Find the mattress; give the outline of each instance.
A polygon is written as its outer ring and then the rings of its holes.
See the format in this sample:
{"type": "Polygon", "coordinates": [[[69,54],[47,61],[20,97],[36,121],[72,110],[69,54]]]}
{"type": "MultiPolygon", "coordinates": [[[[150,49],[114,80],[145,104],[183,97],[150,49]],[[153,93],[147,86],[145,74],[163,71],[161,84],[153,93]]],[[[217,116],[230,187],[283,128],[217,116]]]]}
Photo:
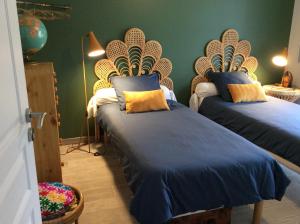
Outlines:
{"type": "Polygon", "coordinates": [[[176,103],[172,111],[163,111],[129,114],[120,110],[118,104],[112,103],[100,107],[98,111],[97,120],[110,134],[112,143],[119,153],[125,176],[134,196],[131,202],[130,211],[141,224],[157,224],[164,223],[178,215],[199,210],[206,210],[221,207],[230,207],[255,203],[262,200],[275,199],[281,199],[289,182],[278,163],[263,150],[236,134],[180,104],[176,103]]]}
{"type": "Polygon", "coordinates": [[[218,96],[206,97],[199,108],[199,113],[218,123],[240,135],[259,146],[272,152],[299,166],[300,166],[300,106],[296,104],[272,97],[268,97],[268,102],[243,103],[235,104],[231,102],[225,102],[218,96]]]}

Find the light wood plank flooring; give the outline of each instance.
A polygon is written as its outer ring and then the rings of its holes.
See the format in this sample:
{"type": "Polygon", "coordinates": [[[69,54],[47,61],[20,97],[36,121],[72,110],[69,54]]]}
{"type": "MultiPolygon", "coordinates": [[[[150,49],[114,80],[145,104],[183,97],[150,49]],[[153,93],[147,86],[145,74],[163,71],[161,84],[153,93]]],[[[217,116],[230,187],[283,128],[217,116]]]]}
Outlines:
{"type": "MultiPolygon", "coordinates": [[[[85,152],[75,151],[61,157],[65,165],[62,168],[64,182],[78,187],[83,193],[85,198],[85,208],[80,218],[80,224],[135,224],[137,223],[128,211],[129,202],[132,195],[127,185],[118,159],[109,147],[108,152],[102,157],[96,157],[85,152]]],[[[300,175],[287,170],[288,176],[292,179],[292,183],[289,187],[286,195],[281,202],[273,201],[267,201],[264,206],[263,220],[261,224],[300,224],[300,175]]],[[[251,224],[252,206],[243,206],[233,209],[232,224],[251,224]]],[[[98,148],[102,149],[102,145],[94,145],[91,150],[95,151],[98,148]]],[[[67,150],[65,145],[61,149],[62,154],[67,150]]]]}

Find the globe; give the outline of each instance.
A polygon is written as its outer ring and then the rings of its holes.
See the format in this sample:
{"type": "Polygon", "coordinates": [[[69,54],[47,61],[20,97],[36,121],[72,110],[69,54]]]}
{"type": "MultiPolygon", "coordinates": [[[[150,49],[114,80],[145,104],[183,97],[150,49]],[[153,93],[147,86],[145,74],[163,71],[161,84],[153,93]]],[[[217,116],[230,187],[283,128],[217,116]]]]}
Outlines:
{"type": "Polygon", "coordinates": [[[20,29],[20,33],[22,45],[23,54],[26,56],[32,55],[34,54],[43,48],[47,41],[47,37],[48,37],[46,28],[42,21],[37,18],[33,16],[27,15],[21,15],[19,19],[20,29]]]}

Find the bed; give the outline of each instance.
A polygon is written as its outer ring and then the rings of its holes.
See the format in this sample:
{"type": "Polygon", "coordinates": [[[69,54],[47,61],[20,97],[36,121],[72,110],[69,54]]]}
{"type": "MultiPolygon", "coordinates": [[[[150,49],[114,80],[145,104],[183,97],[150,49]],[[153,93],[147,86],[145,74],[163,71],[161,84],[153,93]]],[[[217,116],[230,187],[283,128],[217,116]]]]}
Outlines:
{"type": "MultiPolygon", "coordinates": [[[[186,106],[175,102],[171,111],[160,111],[129,114],[121,110],[117,102],[100,105],[97,111],[96,121],[109,135],[112,144],[120,156],[124,172],[129,186],[133,193],[130,210],[136,219],[143,224],[155,224],[166,223],[176,219],[183,214],[220,208],[230,208],[236,206],[255,203],[254,223],[260,223],[261,205],[263,200],[275,199],[280,200],[284,194],[289,181],[276,161],[263,150],[227,129],[204,117],[191,111],[186,106]]],[[[132,28],[125,33],[125,43],[118,41],[111,42],[107,48],[108,59],[103,59],[95,64],[96,75],[101,79],[95,83],[94,90],[110,87],[109,77],[117,75],[132,75],[130,70],[134,68],[138,75],[146,75],[152,71],[158,72],[161,78],[160,82],[173,89],[173,82],[169,77],[172,67],[171,62],[167,59],[161,59],[152,55],[157,50],[149,50],[149,40],[145,45],[144,34],[140,29],[132,28]],[[128,63],[123,70],[119,69],[120,56],[112,56],[110,52],[119,52],[123,51],[121,63],[128,63]],[[139,57],[134,60],[128,59],[133,51],[137,49],[139,57]],[[142,62],[147,59],[153,62],[151,66],[147,63],[142,62]]],[[[161,49],[157,42],[151,41],[152,47],[161,49]]]]}
{"type": "Polygon", "coordinates": [[[212,96],[204,99],[199,109],[199,113],[235,132],[252,142],[274,153],[299,166],[300,166],[300,106],[295,104],[272,97],[268,97],[268,101],[263,103],[252,103],[236,104],[224,101],[218,96],[212,96]]]}
{"type": "MultiPolygon", "coordinates": [[[[268,97],[268,102],[240,103],[226,102],[219,96],[200,97],[195,94],[195,89],[198,83],[205,82],[209,82],[205,75],[210,71],[237,71],[239,70],[247,72],[253,80],[256,80],[255,71],[257,67],[257,61],[254,57],[250,56],[251,46],[247,40],[239,41],[238,33],[231,29],[223,34],[221,41],[215,40],[209,43],[206,49],[206,56],[198,58],[195,64],[195,69],[197,73],[192,82],[192,87],[191,91],[192,95],[190,103],[192,108],[201,114],[242,136],[259,146],[300,167],[300,109],[299,105],[272,97],[268,97]],[[212,50],[211,46],[219,46],[218,50],[212,50]],[[228,66],[222,66],[225,62],[228,66]],[[221,57],[216,60],[217,55],[221,57]]],[[[299,172],[298,167],[292,166],[294,170],[299,172]]]]}

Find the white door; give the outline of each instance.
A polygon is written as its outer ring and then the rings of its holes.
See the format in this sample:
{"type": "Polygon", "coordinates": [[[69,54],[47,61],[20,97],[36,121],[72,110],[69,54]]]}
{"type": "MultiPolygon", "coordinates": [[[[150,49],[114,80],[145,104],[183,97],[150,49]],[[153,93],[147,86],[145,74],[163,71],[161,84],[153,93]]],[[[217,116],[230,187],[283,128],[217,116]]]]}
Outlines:
{"type": "Polygon", "coordinates": [[[28,142],[28,129],[30,126],[25,119],[25,111],[28,105],[24,69],[19,32],[18,18],[15,0],[0,0],[0,224],[38,224],[42,223],[40,213],[34,154],[32,142],[28,142]]]}

